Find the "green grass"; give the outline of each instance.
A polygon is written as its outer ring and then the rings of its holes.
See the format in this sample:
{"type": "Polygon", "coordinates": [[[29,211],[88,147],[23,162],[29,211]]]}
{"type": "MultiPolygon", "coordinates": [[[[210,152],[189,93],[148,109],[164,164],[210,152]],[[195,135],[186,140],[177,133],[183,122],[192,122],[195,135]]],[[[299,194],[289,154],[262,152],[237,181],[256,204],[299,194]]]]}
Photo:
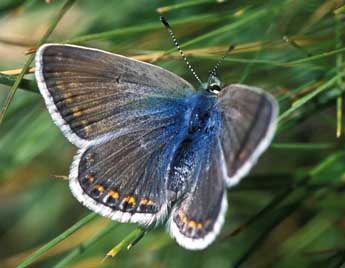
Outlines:
{"type": "Polygon", "coordinates": [[[343,267],[345,262],[345,198],[344,194],[345,170],[343,98],[345,73],[343,60],[345,15],[342,1],[327,0],[295,1],[290,0],[252,1],[227,1],[220,3],[214,0],[172,1],[55,1],[51,4],[35,0],[5,0],[0,3],[0,72],[21,68],[15,75],[0,74],[0,215],[0,267],[15,267],[220,267],[286,268],[293,267],[343,267]],[[144,233],[136,225],[115,223],[89,212],[72,197],[66,181],[54,179],[57,176],[67,176],[70,163],[76,150],[62,135],[52,122],[37,90],[33,75],[27,73],[34,55],[25,56],[24,52],[46,42],[72,43],[104,49],[115,53],[141,58],[173,71],[194,84],[195,80],[176,50],[166,30],[160,23],[158,9],[168,19],[195,70],[204,82],[207,78],[208,72],[231,44],[237,45],[218,70],[223,83],[243,83],[264,88],[276,96],[280,105],[279,127],[274,142],[248,177],[228,192],[229,206],[225,224],[218,239],[206,251],[194,252],[182,249],[170,238],[162,226],[144,233]],[[103,258],[112,247],[117,254],[114,258],[103,258]],[[127,247],[133,243],[133,247],[128,252],[127,247]]]}

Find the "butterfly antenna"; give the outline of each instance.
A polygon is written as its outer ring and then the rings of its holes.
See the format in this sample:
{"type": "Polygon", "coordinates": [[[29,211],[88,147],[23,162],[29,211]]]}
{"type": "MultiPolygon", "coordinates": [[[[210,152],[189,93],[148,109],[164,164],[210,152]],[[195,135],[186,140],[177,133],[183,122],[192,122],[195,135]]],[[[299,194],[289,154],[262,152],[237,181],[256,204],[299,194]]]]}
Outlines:
{"type": "Polygon", "coordinates": [[[160,19],[163,24],[167,29],[172,39],[174,44],[177,48],[183,59],[186,63],[189,69],[201,85],[203,85],[202,81],[200,79],[191,65],[184,53],[179,44],[173,31],[171,27],[167,21],[163,16],[160,16],[160,19]]]}
{"type": "Polygon", "coordinates": [[[216,75],[216,73],[219,67],[224,60],[227,55],[235,48],[235,45],[230,45],[226,52],[224,54],[221,58],[215,65],[213,69],[209,72],[210,76],[211,77],[215,77],[216,75]]]}

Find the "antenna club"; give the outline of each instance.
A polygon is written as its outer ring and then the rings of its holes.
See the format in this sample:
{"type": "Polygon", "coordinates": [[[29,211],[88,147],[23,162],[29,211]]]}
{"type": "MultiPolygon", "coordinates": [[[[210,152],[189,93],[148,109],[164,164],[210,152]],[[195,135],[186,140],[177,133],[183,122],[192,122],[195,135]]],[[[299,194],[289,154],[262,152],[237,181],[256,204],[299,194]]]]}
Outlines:
{"type": "Polygon", "coordinates": [[[169,24],[166,19],[162,16],[160,16],[160,20],[163,24],[164,26],[170,29],[171,28],[169,24]]]}
{"type": "Polygon", "coordinates": [[[231,44],[228,49],[227,52],[227,53],[231,52],[234,48],[235,49],[236,46],[233,44],[231,44]]]}
{"type": "Polygon", "coordinates": [[[202,81],[200,79],[189,62],[183,51],[180,46],[176,38],[174,33],[166,19],[162,16],[160,16],[160,19],[161,21],[167,29],[170,35],[175,46],[176,46],[187,66],[194,76],[198,82],[202,85],[203,85],[202,81]]]}

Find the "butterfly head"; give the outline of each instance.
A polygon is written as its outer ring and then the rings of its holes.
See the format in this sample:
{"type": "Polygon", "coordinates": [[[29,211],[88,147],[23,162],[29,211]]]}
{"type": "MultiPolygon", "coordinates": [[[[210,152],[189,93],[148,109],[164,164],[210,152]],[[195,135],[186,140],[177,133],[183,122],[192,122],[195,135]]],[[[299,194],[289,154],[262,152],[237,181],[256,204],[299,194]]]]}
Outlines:
{"type": "Polygon", "coordinates": [[[210,75],[207,83],[206,86],[205,85],[207,91],[214,94],[219,94],[219,93],[221,90],[222,86],[221,82],[215,75],[211,73],[210,75]]]}
{"type": "Polygon", "coordinates": [[[189,69],[192,73],[201,86],[201,88],[205,90],[205,89],[209,92],[214,94],[218,94],[221,90],[222,86],[219,79],[216,76],[217,70],[226,57],[235,47],[234,45],[230,45],[227,50],[224,54],[209,73],[210,73],[209,78],[207,83],[203,83],[188,60],[186,56],[181,48],[171,27],[167,21],[162,15],[160,19],[163,24],[167,29],[172,39],[174,44],[177,48],[181,55],[183,59],[186,63],[189,69]]]}

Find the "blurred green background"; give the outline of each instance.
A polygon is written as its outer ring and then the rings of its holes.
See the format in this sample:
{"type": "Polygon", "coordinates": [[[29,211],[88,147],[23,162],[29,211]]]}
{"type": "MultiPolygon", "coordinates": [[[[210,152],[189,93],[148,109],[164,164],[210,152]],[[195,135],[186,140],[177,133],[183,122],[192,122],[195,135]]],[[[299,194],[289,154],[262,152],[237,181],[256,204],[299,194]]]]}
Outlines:
{"type": "MultiPolygon", "coordinates": [[[[168,19],[189,59],[202,80],[206,80],[210,69],[232,43],[237,46],[218,70],[223,83],[244,83],[266,89],[278,98],[281,111],[276,139],[249,176],[228,192],[229,206],[225,224],[217,240],[206,250],[199,252],[188,251],[180,247],[169,236],[163,226],[152,230],[129,251],[125,248],[137,233],[136,225],[115,223],[92,214],[72,197],[66,181],[56,177],[66,176],[76,148],[68,142],[52,122],[36,87],[33,74],[27,74],[10,105],[0,129],[0,267],[139,267],[249,267],[253,268],[276,267],[345,267],[345,198],[344,194],[345,172],[344,132],[341,128],[343,107],[344,80],[345,2],[338,0],[313,0],[225,1],[205,0],[183,1],[104,1],[82,0],[73,2],[47,40],[53,42],[78,44],[102,49],[154,63],[180,75],[197,86],[194,79],[176,50],[166,30],[159,21],[159,11],[168,19]],[[114,245],[118,245],[119,254],[102,262],[105,255],[114,245]]],[[[0,103],[2,107],[16,76],[29,57],[24,54],[30,49],[34,49],[66,1],[55,1],[49,4],[41,0],[0,0],[0,103]]]]}

